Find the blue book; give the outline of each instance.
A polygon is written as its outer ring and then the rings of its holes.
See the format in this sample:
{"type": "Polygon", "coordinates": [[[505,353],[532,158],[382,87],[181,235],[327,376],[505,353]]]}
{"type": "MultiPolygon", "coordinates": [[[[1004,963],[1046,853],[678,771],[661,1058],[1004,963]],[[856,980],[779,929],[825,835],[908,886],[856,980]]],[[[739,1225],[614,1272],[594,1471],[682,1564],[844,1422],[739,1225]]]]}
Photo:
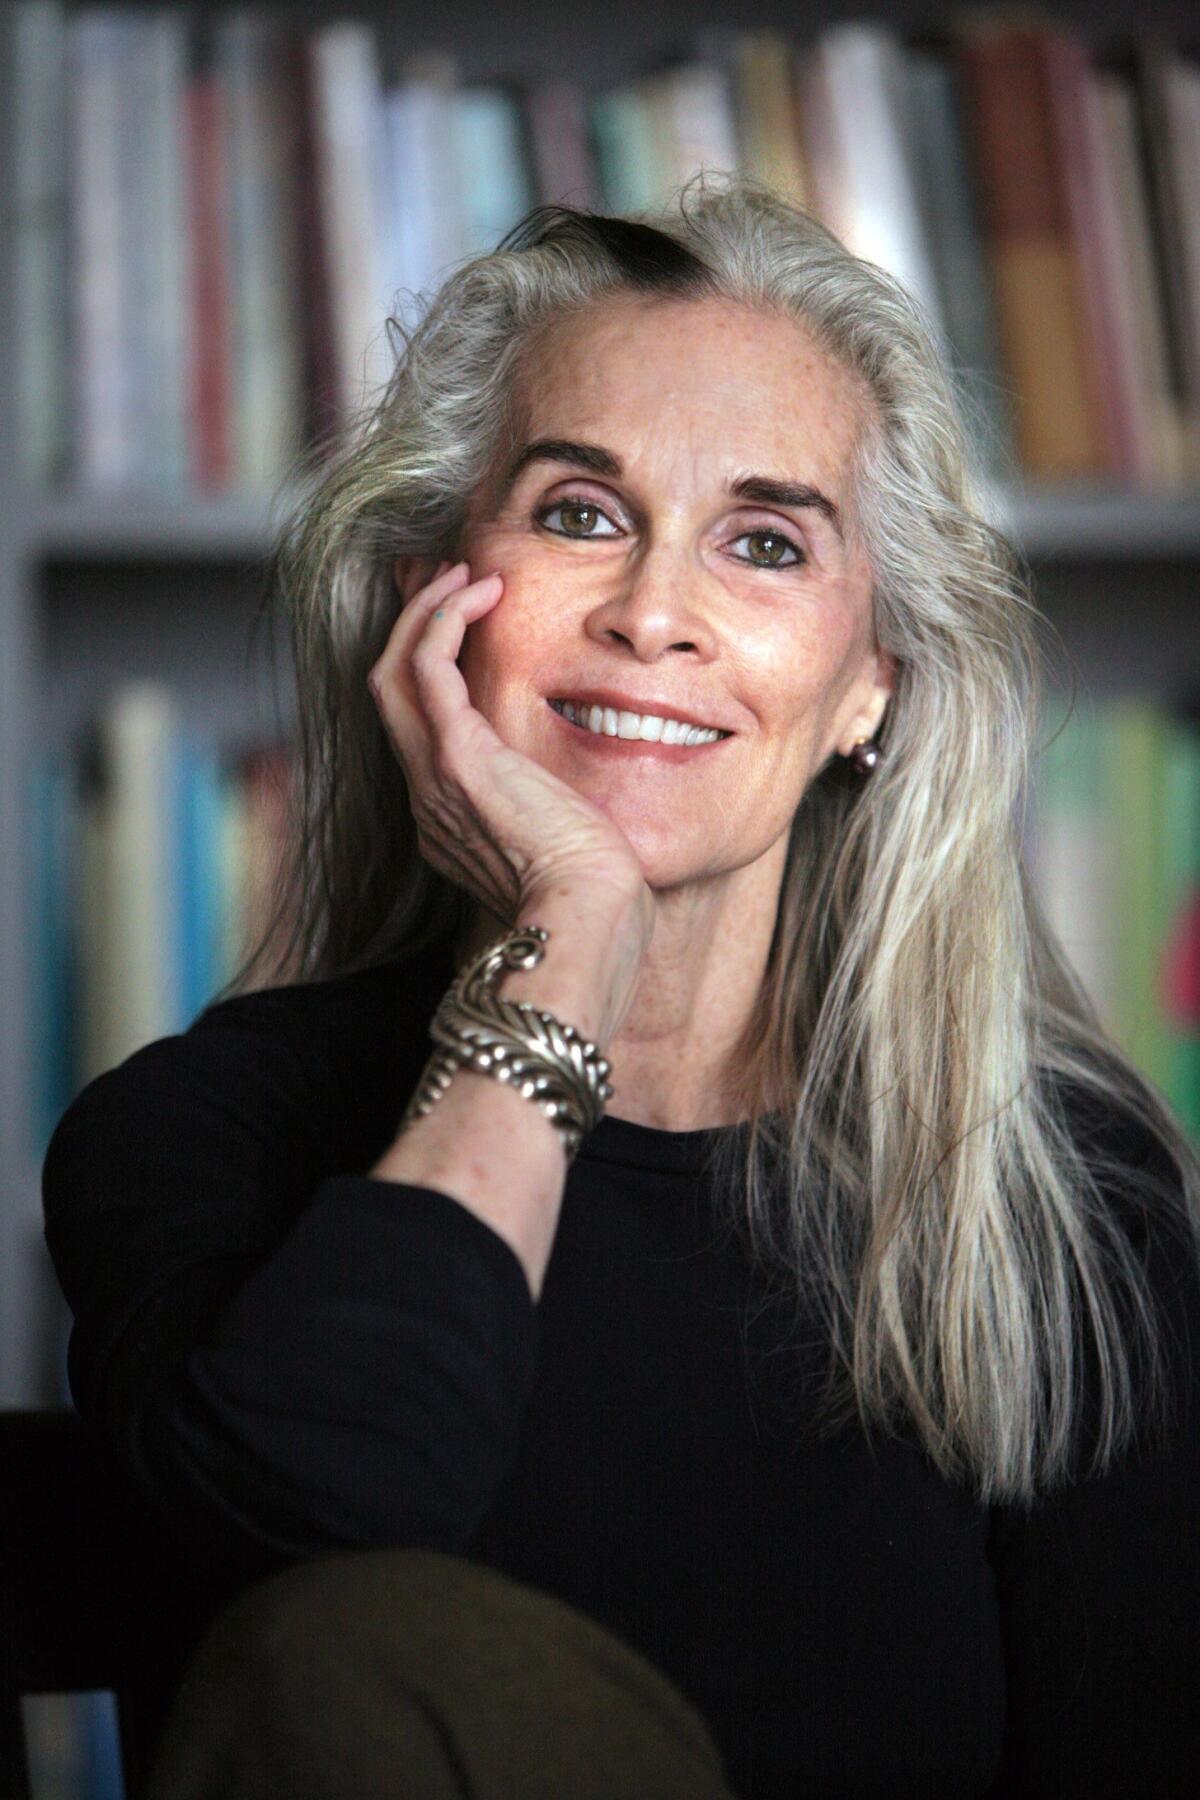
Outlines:
{"type": "Polygon", "coordinates": [[[221,847],[222,817],[222,779],[218,751],[186,735],[181,739],[176,764],[177,857],[175,918],[177,930],[178,1030],[186,1029],[208,1002],[223,979],[224,917],[221,847]]]}
{"type": "Polygon", "coordinates": [[[74,759],[62,749],[44,749],[34,756],[30,776],[29,807],[31,885],[29,923],[34,991],[32,997],[35,1035],[33,1119],[34,1153],[40,1162],[60,1116],[74,1096],[78,1082],[77,943],[75,934],[77,858],[77,774],[74,759]]]}

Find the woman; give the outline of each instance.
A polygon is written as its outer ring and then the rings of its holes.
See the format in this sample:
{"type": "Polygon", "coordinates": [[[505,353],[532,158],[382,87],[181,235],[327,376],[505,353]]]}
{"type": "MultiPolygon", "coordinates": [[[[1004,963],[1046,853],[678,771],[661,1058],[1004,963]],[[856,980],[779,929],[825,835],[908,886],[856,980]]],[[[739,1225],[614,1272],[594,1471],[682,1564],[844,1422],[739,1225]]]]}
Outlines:
{"type": "Polygon", "coordinates": [[[1005,1795],[1191,1792],[1200,1643],[1200,1434],[1188,1403],[1200,1342],[1197,1159],[1166,1108],[1107,1039],[1045,925],[1021,863],[1021,817],[1038,710],[1033,608],[1006,542],[979,517],[954,397],[923,318],[897,284],[755,184],[705,181],[660,219],[607,219],[549,207],[452,275],[408,339],[378,410],[324,471],[280,550],[279,584],[295,606],[304,778],[288,894],[293,982],[230,997],[89,1086],[60,1123],[46,1162],[47,1236],[76,1319],[70,1361],[75,1400],[159,1509],[249,1586],[200,1646],[168,1727],[152,1794],[1005,1795]]]}

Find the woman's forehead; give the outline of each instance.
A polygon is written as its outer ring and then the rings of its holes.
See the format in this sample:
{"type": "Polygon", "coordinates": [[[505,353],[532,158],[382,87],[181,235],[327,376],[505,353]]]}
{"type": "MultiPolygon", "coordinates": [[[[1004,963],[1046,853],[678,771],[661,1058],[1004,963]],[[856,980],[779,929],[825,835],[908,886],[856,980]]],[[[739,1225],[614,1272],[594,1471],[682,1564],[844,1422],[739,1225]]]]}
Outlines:
{"type": "Polygon", "coordinates": [[[523,438],[583,438],[604,443],[620,457],[636,455],[639,443],[679,441],[680,451],[695,449],[706,460],[722,446],[736,459],[743,451],[777,458],[804,453],[819,458],[826,480],[843,468],[861,428],[868,397],[864,384],[825,350],[801,321],[724,299],[621,295],[602,298],[583,311],[554,321],[529,348],[518,389],[523,438]]]}
{"type": "Polygon", "coordinates": [[[648,378],[655,379],[667,364],[677,372],[699,357],[736,360],[740,366],[803,369],[812,377],[852,394],[865,386],[822,345],[808,323],[774,309],[757,308],[720,296],[683,297],[662,295],[618,294],[599,297],[587,306],[550,321],[532,340],[522,369],[530,388],[584,376],[600,362],[631,368],[643,363],[648,378]],[[572,365],[569,377],[563,364],[572,365]]]}

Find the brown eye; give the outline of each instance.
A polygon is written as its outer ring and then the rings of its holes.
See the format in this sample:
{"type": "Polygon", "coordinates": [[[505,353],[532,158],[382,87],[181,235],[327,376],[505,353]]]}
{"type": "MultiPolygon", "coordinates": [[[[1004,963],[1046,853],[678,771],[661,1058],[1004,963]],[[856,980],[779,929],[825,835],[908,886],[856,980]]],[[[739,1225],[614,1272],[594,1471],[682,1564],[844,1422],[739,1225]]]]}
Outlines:
{"type": "Polygon", "coordinates": [[[789,567],[798,566],[807,560],[804,551],[784,534],[771,530],[760,529],[743,534],[732,542],[750,541],[757,544],[770,546],[765,555],[759,557],[752,554],[749,560],[756,566],[764,568],[789,567]],[[789,549],[793,554],[794,560],[784,563],[781,559],[789,549]]]}
{"type": "Polygon", "coordinates": [[[607,537],[617,534],[614,532],[597,532],[591,528],[599,520],[608,520],[608,515],[595,503],[583,500],[564,500],[539,509],[535,514],[537,521],[555,534],[582,539],[600,536],[607,537]],[[563,515],[563,521],[574,520],[559,527],[548,522],[555,513],[563,515]]]}

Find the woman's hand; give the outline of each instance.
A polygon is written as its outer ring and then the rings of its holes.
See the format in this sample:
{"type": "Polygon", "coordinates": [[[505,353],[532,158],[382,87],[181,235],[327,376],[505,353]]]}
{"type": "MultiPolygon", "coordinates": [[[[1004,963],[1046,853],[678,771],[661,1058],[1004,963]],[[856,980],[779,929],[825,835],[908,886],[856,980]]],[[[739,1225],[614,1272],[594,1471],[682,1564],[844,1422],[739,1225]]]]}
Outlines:
{"type": "Polygon", "coordinates": [[[443,564],[423,586],[411,566],[403,589],[404,603],[384,650],[367,679],[405,777],[422,856],[501,920],[517,922],[539,894],[574,889],[594,919],[597,905],[637,915],[647,946],[653,930],[654,901],[630,841],[597,807],[527,756],[507,745],[472,703],[457,661],[467,628],[499,602],[504,584],[498,572],[473,581],[467,563],[443,564]]]}

